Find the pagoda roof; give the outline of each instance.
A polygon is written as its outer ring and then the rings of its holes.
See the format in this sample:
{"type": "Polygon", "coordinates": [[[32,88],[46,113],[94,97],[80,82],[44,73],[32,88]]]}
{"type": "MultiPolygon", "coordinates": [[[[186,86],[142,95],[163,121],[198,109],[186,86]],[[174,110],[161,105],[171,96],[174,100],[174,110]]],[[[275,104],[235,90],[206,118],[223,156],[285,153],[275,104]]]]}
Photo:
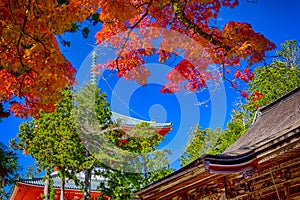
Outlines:
{"type": "Polygon", "coordinates": [[[132,127],[138,124],[143,123],[149,123],[150,125],[151,126],[157,128],[170,128],[172,127],[172,123],[171,122],[165,123],[160,123],[153,120],[150,121],[138,119],[114,112],[112,112],[112,119],[115,121],[121,121],[121,123],[123,126],[127,126],[132,127]]]}
{"type": "MultiPolygon", "coordinates": [[[[44,185],[43,178],[30,178],[28,179],[20,178],[17,184],[15,185],[14,190],[10,198],[12,200],[23,200],[25,194],[27,200],[34,198],[42,199],[39,196],[43,189],[44,185]]],[[[124,115],[112,111],[112,121],[120,122],[122,127],[126,130],[130,130],[136,125],[142,123],[148,123],[152,127],[156,128],[158,132],[162,135],[164,135],[172,129],[172,122],[166,123],[160,123],[153,121],[142,120],[124,115]]],[[[74,180],[67,179],[65,182],[65,189],[69,191],[70,198],[79,197],[82,193],[81,194],[82,185],[76,185],[74,180]]],[[[99,176],[92,176],[91,185],[91,193],[95,198],[99,193],[97,189],[100,183],[104,181],[104,178],[99,176]]],[[[58,190],[61,186],[62,181],[57,172],[55,172],[50,175],[50,177],[53,181],[54,190],[58,190]]],[[[76,175],[80,182],[84,183],[84,173],[82,172],[76,175]]]]}
{"type": "MultiPolygon", "coordinates": [[[[44,183],[43,178],[38,178],[22,179],[23,178],[19,179],[18,183],[22,183],[35,186],[44,186],[44,183]]],[[[103,178],[102,178],[99,176],[92,176],[91,185],[91,191],[97,191],[97,188],[102,181],[103,183],[103,178]]],[[[58,172],[53,172],[50,176],[50,177],[53,181],[53,186],[56,188],[60,188],[61,186],[62,181],[58,174],[58,172]]],[[[70,180],[68,178],[65,182],[65,188],[68,189],[77,190],[81,190],[82,188],[82,186],[80,185],[76,185],[74,181],[75,180],[70,180]]],[[[76,175],[80,182],[84,183],[84,176],[83,172],[76,175]]]]}
{"type": "MultiPolygon", "coordinates": [[[[41,195],[44,189],[44,183],[43,178],[38,178],[22,179],[22,178],[15,184],[9,199],[12,200],[30,200],[34,199],[38,200],[42,200],[41,195]]],[[[65,200],[72,199],[77,199],[75,200],[83,199],[84,196],[82,192],[82,185],[76,185],[74,181],[67,179],[65,182],[65,200]]],[[[96,176],[92,175],[91,183],[91,187],[90,194],[91,200],[96,200],[101,192],[96,189],[103,180],[100,176],[96,176]]],[[[59,200],[60,196],[61,179],[58,175],[58,172],[53,172],[49,177],[53,180],[53,184],[55,191],[55,200],[59,200]]],[[[84,174],[83,172],[76,175],[76,176],[82,184],[84,181],[84,174]]]]}

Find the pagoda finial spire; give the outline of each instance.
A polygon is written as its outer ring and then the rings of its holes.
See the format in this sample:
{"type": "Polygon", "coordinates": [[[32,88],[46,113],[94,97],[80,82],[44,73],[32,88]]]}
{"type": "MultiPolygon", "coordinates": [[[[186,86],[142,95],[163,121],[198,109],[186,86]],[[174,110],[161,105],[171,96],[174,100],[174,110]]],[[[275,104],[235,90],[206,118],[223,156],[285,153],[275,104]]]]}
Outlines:
{"type": "Polygon", "coordinates": [[[90,82],[91,84],[95,84],[96,86],[96,75],[93,71],[93,69],[96,65],[97,54],[96,51],[93,51],[92,54],[92,63],[90,71],[90,82]]]}

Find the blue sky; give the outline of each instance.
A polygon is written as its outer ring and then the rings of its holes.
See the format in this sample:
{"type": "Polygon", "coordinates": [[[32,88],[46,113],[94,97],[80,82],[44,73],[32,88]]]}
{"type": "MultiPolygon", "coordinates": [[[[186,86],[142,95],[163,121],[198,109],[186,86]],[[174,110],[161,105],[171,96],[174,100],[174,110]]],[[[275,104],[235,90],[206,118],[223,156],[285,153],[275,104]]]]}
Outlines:
{"type": "MultiPolygon", "coordinates": [[[[239,101],[239,96],[237,92],[228,87],[226,82],[216,94],[212,95],[212,101],[202,106],[195,105],[197,102],[205,100],[209,97],[209,92],[213,92],[213,88],[202,93],[187,93],[185,90],[177,94],[163,94],[158,92],[165,81],[164,76],[171,68],[175,63],[167,63],[163,65],[154,60],[148,65],[153,75],[150,77],[148,86],[140,86],[133,82],[116,79],[115,76],[106,72],[101,74],[98,84],[100,88],[108,94],[108,100],[111,104],[112,110],[117,112],[141,119],[149,120],[153,119],[159,122],[171,122],[174,124],[173,129],[166,137],[165,141],[160,148],[168,148],[173,152],[172,161],[172,166],[177,169],[179,166],[177,159],[185,146],[191,127],[198,123],[203,127],[210,127],[214,128],[219,127],[223,128],[230,116],[230,112],[234,104],[239,101]]],[[[296,0],[278,1],[280,0],[257,0],[257,3],[247,3],[246,0],[241,0],[240,5],[234,9],[222,9],[220,16],[221,20],[218,22],[222,25],[231,20],[236,21],[247,22],[251,24],[256,32],[260,32],[278,46],[287,39],[300,41],[300,23],[298,15],[300,7],[300,1],[296,0]]],[[[65,39],[71,40],[71,47],[62,49],[65,55],[80,72],[78,76],[81,80],[88,80],[89,70],[88,70],[91,63],[90,54],[93,49],[95,41],[93,36],[99,27],[91,27],[92,32],[89,39],[84,39],[78,34],[66,34],[65,39]]],[[[10,117],[0,122],[0,140],[8,146],[8,141],[14,137],[18,131],[18,127],[22,120],[14,117],[10,117]]],[[[33,160],[27,155],[18,152],[20,164],[26,169],[28,165],[33,163],[33,160]]],[[[99,55],[97,62],[102,62],[106,59],[105,55],[99,55]]]]}

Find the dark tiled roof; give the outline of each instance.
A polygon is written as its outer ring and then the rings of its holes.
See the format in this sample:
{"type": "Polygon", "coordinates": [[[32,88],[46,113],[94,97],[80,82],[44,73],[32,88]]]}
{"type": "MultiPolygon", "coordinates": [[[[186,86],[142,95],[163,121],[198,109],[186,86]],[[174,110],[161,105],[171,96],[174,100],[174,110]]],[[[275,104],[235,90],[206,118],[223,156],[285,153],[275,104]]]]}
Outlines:
{"type": "Polygon", "coordinates": [[[214,155],[206,155],[203,160],[206,169],[213,173],[233,173],[240,172],[245,174],[255,168],[258,160],[263,155],[270,150],[283,143],[288,144],[292,141],[296,141],[300,142],[300,87],[261,109],[257,119],[251,128],[222,154],[214,155]]]}
{"type": "Polygon", "coordinates": [[[224,152],[225,154],[230,155],[238,155],[247,153],[276,139],[299,127],[300,125],[300,87],[265,107],[261,109],[257,119],[249,130],[224,152]]]}
{"type": "MultiPolygon", "coordinates": [[[[258,160],[257,156],[279,145],[284,142],[286,146],[285,147],[289,145],[291,141],[294,143],[300,144],[300,87],[261,109],[260,115],[250,129],[239,139],[222,154],[214,155],[204,155],[191,163],[166,177],[148,186],[141,190],[136,192],[136,194],[147,199],[153,199],[152,196],[165,195],[169,195],[176,192],[185,190],[195,183],[199,185],[202,180],[204,185],[210,178],[214,178],[214,174],[226,174],[241,173],[246,177],[251,176],[257,164],[258,160]]],[[[219,175],[220,177],[224,175],[219,175]]]]}
{"type": "Polygon", "coordinates": [[[278,147],[283,148],[283,152],[290,148],[291,149],[298,144],[300,144],[300,87],[296,89],[265,107],[261,109],[257,119],[251,128],[222,154],[214,155],[206,155],[203,160],[205,169],[212,173],[221,174],[225,174],[242,173],[246,177],[252,176],[258,162],[262,160],[267,160],[271,158],[272,153],[276,148],[278,152],[278,147]]]}
{"type": "MultiPolygon", "coordinates": [[[[19,181],[20,183],[24,183],[32,185],[40,186],[44,186],[44,183],[43,178],[34,178],[30,179],[20,179],[19,181]]],[[[82,188],[82,186],[80,185],[76,185],[74,181],[72,180],[66,180],[65,187],[67,189],[81,190],[82,188]]],[[[61,186],[61,180],[57,173],[56,172],[52,174],[50,176],[53,181],[53,184],[55,188],[60,188],[61,186]]],[[[91,191],[97,191],[97,188],[99,185],[103,180],[104,179],[93,177],[91,183],[91,191]]],[[[84,182],[84,177],[82,176],[77,176],[82,183],[84,182]]]]}
{"type": "Polygon", "coordinates": [[[257,158],[260,154],[265,152],[277,145],[284,142],[289,143],[294,138],[299,138],[300,132],[300,87],[299,87],[260,110],[258,117],[252,127],[222,154],[214,155],[206,155],[204,158],[205,168],[210,171],[213,166],[223,170],[226,168],[230,174],[232,172],[231,168],[247,163],[255,163],[257,158]]]}

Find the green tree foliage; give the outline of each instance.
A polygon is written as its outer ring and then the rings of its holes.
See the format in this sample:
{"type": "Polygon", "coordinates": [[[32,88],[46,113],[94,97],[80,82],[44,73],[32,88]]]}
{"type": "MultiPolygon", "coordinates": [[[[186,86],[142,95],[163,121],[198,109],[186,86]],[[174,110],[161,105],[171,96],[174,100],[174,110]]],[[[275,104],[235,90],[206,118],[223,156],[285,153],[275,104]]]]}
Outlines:
{"type": "Polygon", "coordinates": [[[267,105],[273,101],[287,93],[295,88],[300,86],[300,71],[299,67],[300,59],[300,47],[295,40],[286,40],[281,46],[281,50],[276,52],[278,57],[268,66],[264,67],[263,66],[257,67],[254,73],[256,77],[250,83],[249,90],[251,94],[248,101],[244,107],[253,113],[259,107],[267,105]]]}
{"type": "MultiPolygon", "coordinates": [[[[87,85],[74,94],[74,102],[75,106],[72,113],[74,117],[80,137],[86,148],[85,155],[87,157],[91,157],[97,161],[97,167],[103,166],[102,161],[110,155],[98,150],[101,149],[103,142],[103,137],[105,140],[105,132],[109,132],[114,131],[111,127],[116,128],[113,124],[111,120],[111,112],[109,104],[106,100],[106,94],[102,92],[101,94],[99,87],[98,89],[95,83],[87,84],[87,85]],[[96,157],[94,156],[96,153],[96,157]]],[[[85,175],[84,186],[84,200],[89,199],[90,197],[90,181],[92,173],[93,168],[87,165],[84,169],[85,175]]]]}
{"type": "Polygon", "coordinates": [[[295,88],[300,86],[300,72],[299,68],[300,58],[300,46],[298,46],[297,42],[293,40],[286,40],[281,46],[281,50],[276,52],[277,56],[269,66],[261,66],[256,68],[254,74],[254,79],[249,82],[249,91],[251,94],[246,100],[245,104],[237,106],[232,112],[231,120],[227,124],[227,128],[223,131],[218,130],[220,129],[212,130],[208,128],[203,130],[198,124],[193,128],[189,142],[188,142],[186,150],[181,157],[181,165],[185,166],[205,153],[216,154],[223,152],[236,141],[239,137],[243,135],[251,125],[256,112],[258,108],[267,105],[295,88]]]}
{"type": "Polygon", "coordinates": [[[115,200],[131,200],[132,198],[133,192],[139,189],[142,184],[143,177],[142,174],[136,173],[131,173],[118,170],[116,170],[113,168],[105,167],[105,171],[104,169],[100,174],[102,174],[100,175],[106,178],[106,181],[101,183],[99,187],[99,191],[101,192],[101,199],[106,199],[107,195],[108,196],[115,200]]]}
{"type": "Polygon", "coordinates": [[[249,118],[249,112],[248,112],[242,108],[244,107],[238,107],[232,111],[231,119],[227,124],[227,128],[223,131],[221,133],[218,137],[218,147],[219,152],[216,153],[222,153],[230,146],[241,136],[245,133],[250,126],[252,121],[251,122],[251,118],[249,118]]]}
{"type": "Polygon", "coordinates": [[[6,198],[9,194],[5,191],[5,187],[10,186],[12,186],[16,181],[19,175],[18,174],[20,168],[18,165],[17,158],[18,160],[16,153],[7,147],[1,142],[0,143],[0,199],[2,199],[6,198]]]}
{"type": "Polygon", "coordinates": [[[136,167],[143,176],[144,178],[142,186],[145,186],[158,180],[164,177],[172,172],[172,170],[169,166],[169,160],[167,156],[172,153],[167,149],[159,150],[158,147],[160,143],[164,140],[163,136],[159,134],[155,128],[150,126],[150,124],[146,123],[142,123],[135,126],[133,130],[132,130],[128,139],[128,145],[132,152],[138,153],[139,155],[133,162],[136,167]]]}
{"type": "Polygon", "coordinates": [[[115,162],[111,161],[111,167],[106,167],[106,169],[100,174],[108,180],[100,185],[100,190],[103,194],[103,197],[109,196],[116,200],[126,200],[132,199],[133,192],[168,175],[173,171],[169,166],[169,161],[166,155],[170,153],[168,150],[158,150],[158,146],[164,138],[163,136],[157,133],[156,129],[152,127],[147,123],[142,123],[137,125],[129,132],[119,131],[121,132],[111,132],[107,134],[109,140],[124,151],[135,153],[136,157],[126,156],[126,154],[122,157],[124,170],[117,170],[113,168],[115,162]]]}
{"type": "Polygon", "coordinates": [[[43,170],[53,170],[54,167],[59,169],[59,174],[63,181],[62,188],[64,188],[64,181],[66,176],[70,177],[74,177],[74,173],[83,169],[83,164],[86,160],[85,153],[85,147],[79,140],[79,136],[71,114],[72,104],[72,95],[71,91],[67,90],[63,92],[65,97],[56,106],[55,112],[49,113],[41,112],[39,118],[29,122],[22,123],[20,126],[20,131],[16,137],[20,139],[19,143],[15,143],[14,146],[20,149],[26,150],[32,157],[36,159],[38,166],[43,170]]]}
{"type": "Polygon", "coordinates": [[[192,128],[192,132],[189,136],[189,140],[185,150],[183,154],[180,158],[181,165],[184,166],[197,159],[201,156],[208,153],[220,153],[218,145],[218,140],[221,133],[221,129],[212,130],[211,128],[202,129],[199,125],[194,125],[196,126],[192,128]]]}
{"type": "MultiPolygon", "coordinates": [[[[89,178],[94,167],[100,167],[99,174],[106,179],[100,186],[100,190],[103,194],[103,198],[109,196],[115,199],[131,199],[133,192],[148,184],[157,180],[172,172],[169,166],[169,161],[166,156],[169,151],[157,150],[158,146],[164,137],[158,134],[155,129],[148,124],[142,124],[138,125],[130,132],[125,132],[112,122],[111,117],[111,112],[105,94],[100,92],[95,84],[88,84],[81,90],[73,95],[70,90],[63,91],[64,98],[56,105],[56,109],[54,113],[50,113],[40,112],[40,118],[21,124],[19,132],[17,136],[12,142],[13,147],[26,151],[37,160],[39,168],[47,171],[46,176],[57,167],[59,168],[59,174],[63,181],[67,178],[76,180],[75,173],[82,171],[86,171],[89,178]],[[100,147],[108,145],[102,142],[108,142],[120,151],[124,151],[134,153],[138,155],[133,159],[117,153],[110,153],[109,149],[100,147]],[[121,160],[127,169],[122,171],[115,167],[114,163],[121,160]],[[100,162],[109,158],[110,163],[100,162]]],[[[50,199],[50,188],[44,198],[50,199]]],[[[51,185],[51,180],[47,179],[49,189],[51,185]]]]}
{"type": "MultiPolygon", "coordinates": [[[[86,169],[92,170],[96,165],[98,161],[91,155],[86,155],[86,148],[79,136],[79,130],[72,114],[73,105],[72,92],[68,90],[63,91],[64,98],[58,103],[57,103],[55,112],[49,113],[41,112],[39,118],[30,122],[22,123],[20,126],[20,130],[16,138],[12,142],[12,144],[15,148],[27,151],[37,162],[39,167],[43,170],[51,170],[55,167],[59,169],[59,174],[62,179],[69,178],[76,180],[75,174],[86,169]]],[[[86,92],[92,89],[95,96],[96,104],[94,101],[95,109],[97,114],[96,118],[100,123],[110,121],[110,114],[104,115],[102,113],[106,113],[107,107],[103,106],[107,104],[104,93],[100,93],[100,90],[94,86],[88,85],[81,91],[86,92]]]]}

